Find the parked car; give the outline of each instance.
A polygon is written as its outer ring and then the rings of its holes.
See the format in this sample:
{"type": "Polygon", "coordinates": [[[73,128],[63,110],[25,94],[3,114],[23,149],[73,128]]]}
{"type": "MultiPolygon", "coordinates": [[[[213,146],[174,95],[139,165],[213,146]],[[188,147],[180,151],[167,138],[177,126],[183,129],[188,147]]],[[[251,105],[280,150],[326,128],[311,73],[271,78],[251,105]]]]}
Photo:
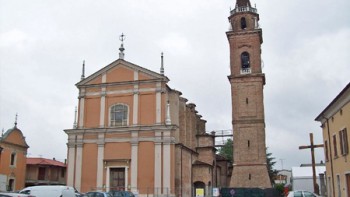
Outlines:
{"type": "Polygon", "coordinates": [[[35,197],[30,195],[17,193],[11,192],[0,192],[0,197],[35,197]]]}
{"type": "Polygon", "coordinates": [[[113,197],[110,193],[106,192],[95,191],[91,192],[88,192],[84,194],[84,196],[89,197],[113,197]]]}
{"type": "Polygon", "coordinates": [[[320,196],[314,193],[307,191],[299,190],[295,190],[297,191],[291,191],[289,192],[287,197],[320,197],[320,196]]]}
{"type": "Polygon", "coordinates": [[[112,196],[113,197],[135,197],[135,196],[132,192],[126,191],[111,191],[109,192],[112,196]]]}
{"type": "Polygon", "coordinates": [[[20,193],[25,194],[29,194],[36,197],[76,197],[76,192],[75,188],[69,186],[55,185],[44,185],[42,186],[35,186],[27,187],[21,190],[20,193]]]}

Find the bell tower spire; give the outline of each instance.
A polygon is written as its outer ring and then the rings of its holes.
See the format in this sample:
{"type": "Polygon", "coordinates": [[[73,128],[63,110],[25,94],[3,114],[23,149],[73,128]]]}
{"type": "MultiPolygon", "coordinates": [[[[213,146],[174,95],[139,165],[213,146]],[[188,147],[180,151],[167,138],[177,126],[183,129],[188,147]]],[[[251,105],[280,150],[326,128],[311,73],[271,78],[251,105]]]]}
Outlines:
{"type": "Polygon", "coordinates": [[[259,16],[257,9],[252,7],[249,0],[237,0],[235,7],[230,13],[228,18],[231,25],[230,31],[226,32],[230,47],[230,68],[231,72],[228,77],[231,85],[232,107],[233,146],[233,169],[230,183],[230,187],[238,188],[270,188],[271,184],[267,169],[266,158],[265,125],[263,95],[263,88],[265,84],[265,76],[262,72],[261,61],[261,57],[262,31],[258,24],[259,16]]]}

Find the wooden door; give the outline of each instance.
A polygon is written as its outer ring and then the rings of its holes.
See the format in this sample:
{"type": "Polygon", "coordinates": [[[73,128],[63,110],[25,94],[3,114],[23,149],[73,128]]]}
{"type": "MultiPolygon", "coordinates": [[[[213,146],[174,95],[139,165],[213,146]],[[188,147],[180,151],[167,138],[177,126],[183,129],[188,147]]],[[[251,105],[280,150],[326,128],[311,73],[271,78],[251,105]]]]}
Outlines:
{"type": "Polygon", "coordinates": [[[347,192],[347,196],[350,197],[350,174],[346,174],[346,184],[347,192]]]}
{"type": "Polygon", "coordinates": [[[125,168],[111,168],[110,171],[110,190],[124,190],[125,188],[125,168]]]}

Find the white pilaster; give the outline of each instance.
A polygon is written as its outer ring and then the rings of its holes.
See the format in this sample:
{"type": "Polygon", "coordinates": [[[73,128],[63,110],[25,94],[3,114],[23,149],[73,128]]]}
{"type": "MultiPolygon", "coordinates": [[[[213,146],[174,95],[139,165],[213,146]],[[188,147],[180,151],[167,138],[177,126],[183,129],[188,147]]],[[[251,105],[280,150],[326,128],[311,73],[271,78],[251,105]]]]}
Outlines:
{"type": "Polygon", "coordinates": [[[85,104],[84,100],[85,101],[84,97],[82,97],[80,98],[79,111],[79,128],[82,128],[84,125],[84,102],[85,104]]]}
{"type": "Polygon", "coordinates": [[[102,129],[105,125],[105,102],[106,88],[104,87],[103,86],[102,90],[100,102],[100,126],[102,129]]]}
{"type": "Polygon", "coordinates": [[[82,137],[84,136],[80,135],[82,136],[76,136],[78,137],[77,140],[76,155],[75,178],[75,188],[79,191],[81,190],[81,186],[82,168],[82,160],[83,154],[82,156],[83,150],[83,146],[82,137]]]}
{"type": "Polygon", "coordinates": [[[68,167],[67,172],[67,185],[70,186],[74,186],[74,172],[75,156],[75,145],[68,145],[68,164],[67,169],[68,167]]]}
{"type": "MultiPolygon", "coordinates": [[[[139,100],[139,87],[136,83],[134,86],[133,106],[133,125],[137,125],[138,123],[138,112],[139,104],[138,106],[139,100]]],[[[140,78],[138,76],[138,72],[136,69],[134,72],[134,81],[136,81],[140,78]]]]}
{"type": "Polygon", "coordinates": [[[103,173],[104,165],[103,167],[104,151],[104,134],[99,134],[98,137],[98,143],[97,141],[98,147],[97,160],[97,164],[96,187],[98,191],[100,187],[102,191],[103,183],[103,173]]]}
{"type": "Polygon", "coordinates": [[[138,172],[138,144],[137,137],[138,139],[138,134],[137,132],[133,132],[132,134],[131,151],[131,188],[133,189],[137,189],[138,183],[137,184],[138,172]]]}
{"type": "Polygon", "coordinates": [[[159,81],[156,85],[156,124],[160,124],[161,122],[161,84],[159,81]]]}
{"type": "Polygon", "coordinates": [[[161,177],[162,171],[161,173],[162,165],[162,157],[161,152],[162,152],[161,136],[161,132],[156,131],[155,136],[156,136],[155,145],[155,165],[154,183],[155,191],[159,190],[162,187],[161,182],[161,177]]]}
{"type": "Polygon", "coordinates": [[[139,104],[138,106],[139,100],[139,96],[138,92],[134,92],[133,101],[133,125],[137,125],[138,123],[138,110],[139,106],[138,108],[139,104]]]}
{"type": "Polygon", "coordinates": [[[170,140],[170,131],[166,131],[168,132],[163,132],[163,137],[165,142],[163,142],[163,188],[164,190],[162,191],[166,192],[167,190],[170,191],[171,168],[171,164],[170,159],[171,161],[170,140]]]}

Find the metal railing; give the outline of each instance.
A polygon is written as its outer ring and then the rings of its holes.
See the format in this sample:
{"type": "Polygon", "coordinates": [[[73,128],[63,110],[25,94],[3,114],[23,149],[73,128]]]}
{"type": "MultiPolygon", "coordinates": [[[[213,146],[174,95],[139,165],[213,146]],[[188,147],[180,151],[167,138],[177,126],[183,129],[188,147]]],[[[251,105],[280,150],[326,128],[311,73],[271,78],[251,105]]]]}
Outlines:
{"type": "Polygon", "coordinates": [[[257,13],[257,9],[252,7],[246,6],[242,6],[240,7],[236,7],[232,10],[231,11],[231,15],[232,15],[239,12],[250,12],[257,13]]]}

